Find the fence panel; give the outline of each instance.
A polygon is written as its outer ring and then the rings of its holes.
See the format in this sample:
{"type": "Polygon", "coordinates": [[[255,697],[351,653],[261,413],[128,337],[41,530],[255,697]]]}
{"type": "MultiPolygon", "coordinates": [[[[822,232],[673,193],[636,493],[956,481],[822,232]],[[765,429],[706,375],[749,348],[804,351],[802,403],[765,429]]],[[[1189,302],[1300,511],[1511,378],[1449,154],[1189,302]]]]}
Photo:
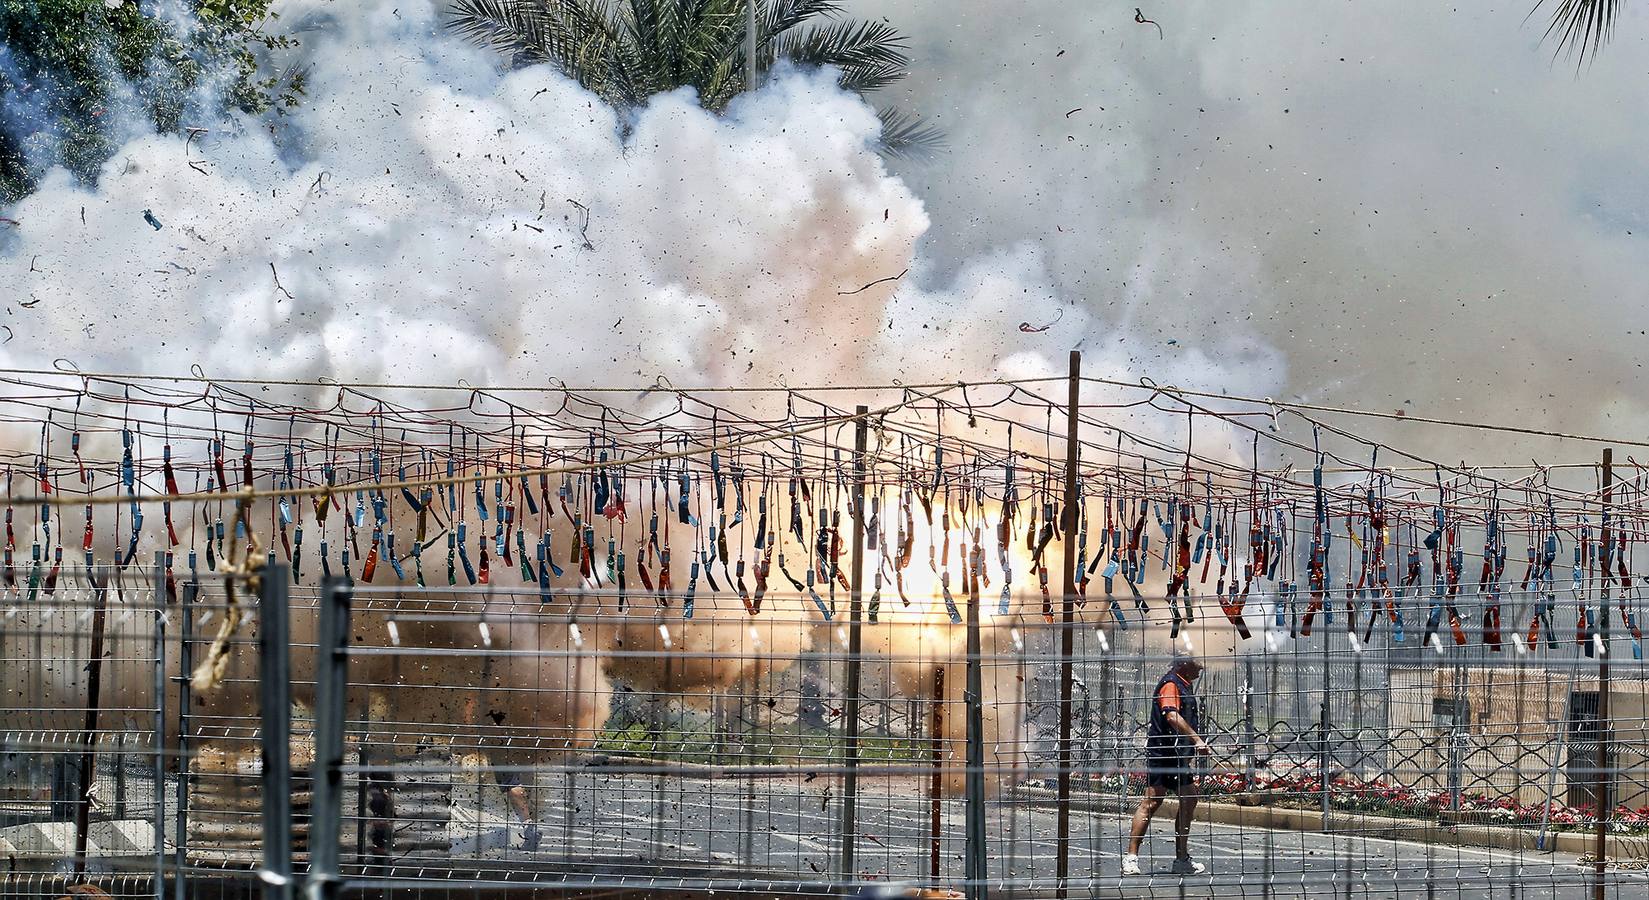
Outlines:
{"type": "MultiPolygon", "coordinates": [[[[33,897],[87,878],[115,895],[251,891],[269,849],[261,816],[272,807],[289,816],[297,878],[310,863],[311,815],[335,816],[341,891],[402,887],[481,892],[531,885],[623,891],[837,894],[882,886],[1001,895],[1074,895],[1401,896],[1592,896],[1599,682],[1595,657],[1393,645],[1349,639],[1343,620],[1296,639],[1268,630],[1246,643],[1206,609],[1170,643],[1168,622],[1134,620],[1126,630],[1083,609],[1073,630],[1072,781],[1069,834],[1058,834],[1060,628],[1037,617],[982,615],[976,692],[968,689],[967,627],[940,613],[917,625],[862,622],[858,665],[849,667],[852,622],[792,614],[807,598],[775,596],[773,611],[750,617],[734,595],[699,594],[692,619],[677,606],[636,608],[600,591],[566,593],[547,607],[536,590],[352,586],[344,645],[330,648],[316,630],[325,599],[312,585],[286,590],[292,676],[276,686],[264,677],[262,617],[246,596],[247,620],[229,641],[221,687],[202,695],[182,680],[230,611],[221,578],[188,585],[170,606],[151,571],[112,574],[107,591],[65,582],[51,598],[8,595],[4,612],[5,851],[14,862],[4,893],[33,897]],[[1196,685],[1212,756],[1193,773],[1202,798],[1190,827],[1191,854],[1210,871],[1190,879],[1172,874],[1174,801],[1163,806],[1144,841],[1141,876],[1122,876],[1120,862],[1144,788],[1151,692],[1175,655],[1191,648],[1206,667],[1196,685]],[[349,666],[336,807],[313,807],[316,660],[334,651],[349,666]],[[291,718],[290,788],[275,798],[266,788],[266,695],[291,718]],[[89,806],[78,802],[77,759],[89,752],[96,769],[89,806]],[[85,809],[85,867],[74,862],[75,815],[85,809]],[[969,742],[983,760],[982,786],[967,787],[969,742]],[[1062,886],[1054,874],[1063,836],[1071,875],[1062,886]],[[983,842],[966,837],[969,812],[983,816],[983,842]],[[847,728],[848,696],[857,696],[858,734],[847,728]]],[[[1646,848],[1645,669],[1620,643],[1609,683],[1614,812],[1605,897],[1644,897],[1646,848]]]]}

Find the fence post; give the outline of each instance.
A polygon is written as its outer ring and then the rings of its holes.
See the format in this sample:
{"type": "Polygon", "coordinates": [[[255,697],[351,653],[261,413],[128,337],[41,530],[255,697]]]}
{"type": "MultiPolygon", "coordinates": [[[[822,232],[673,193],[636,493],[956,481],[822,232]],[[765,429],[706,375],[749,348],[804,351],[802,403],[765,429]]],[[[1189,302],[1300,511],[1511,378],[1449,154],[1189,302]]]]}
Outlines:
{"type": "Polygon", "coordinates": [[[931,720],[929,732],[931,773],[930,790],[930,852],[929,867],[932,886],[936,888],[940,885],[942,846],[942,799],[943,793],[944,713],[945,665],[936,665],[934,670],[933,699],[931,705],[931,720]]]}
{"type": "Polygon", "coordinates": [[[1451,810],[1458,814],[1462,808],[1464,778],[1462,744],[1464,739],[1461,718],[1469,718],[1469,712],[1465,717],[1467,678],[1464,660],[1457,657],[1451,675],[1451,708],[1448,741],[1447,775],[1451,810]]]}
{"type": "Polygon", "coordinates": [[[95,780],[96,767],[95,744],[97,735],[100,687],[109,579],[109,572],[107,566],[99,567],[94,578],[94,613],[91,645],[88,663],[88,692],[76,794],[74,874],[81,879],[86,871],[86,858],[91,796],[95,780]]]}
{"type": "Polygon", "coordinates": [[[178,734],[178,773],[176,782],[175,829],[174,900],[186,900],[186,880],[183,873],[186,866],[188,792],[189,788],[188,718],[192,695],[190,674],[193,670],[193,608],[198,595],[199,583],[192,578],[181,590],[180,613],[180,661],[177,680],[179,687],[178,734]]]}
{"type": "Polygon", "coordinates": [[[1073,533],[1076,528],[1079,402],[1081,351],[1071,350],[1069,361],[1064,500],[1061,518],[1064,529],[1062,568],[1062,620],[1060,636],[1059,732],[1058,736],[1056,822],[1056,897],[1062,900],[1067,896],[1070,845],[1070,785],[1072,762],[1071,735],[1075,606],[1075,561],[1076,543],[1073,533]]]}
{"type": "Polygon", "coordinates": [[[1245,784],[1248,790],[1252,790],[1256,767],[1257,743],[1253,701],[1254,689],[1252,660],[1250,655],[1244,654],[1243,695],[1244,745],[1246,749],[1245,784]]]}
{"type": "MultiPolygon", "coordinates": [[[[1330,701],[1332,689],[1331,681],[1330,642],[1332,631],[1326,624],[1323,629],[1322,678],[1323,693],[1320,710],[1318,759],[1319,766],[1320,809],[1322,817],[1322,831],[1332,832],[1330,817],[1330,800],[1331,780],[1329,772],[1330,755],[1329,748],[1329,736],[1331,725],[1330,701]]],[[[1331,596],[1328,602],[1331,606],[1333,601],[1331,596]]]]}
{"type": "MultiPolygon", "coordinates": [[[[1598,727],[1597,769],[1594,793],[1597,809],[1594,860],[1595,873],[1594,900],[1605,900],[1607,868],[1606,847],[1607,824],[1612,812],[1612,777],[1610,752],[1610,607],[1610,576],[1606,566],[1603,572],[1599,602],[1598,634],[1602,645],[1598,655],[1599,683],[1597,715],[1598,727]]],[[[1601,537],[1603,548],[1609,548],[1611,543],[1610,517],[1613,489],[1612,448],[1605,448],[1602,461],[1602,488],[1601,537]]]]}
{"type": "Polygon", "coordinates": [[[980,624],[980,596],[977,575],[968,577],[969,586],[966,630],[966,769],[965,784],[966,812],[965,851],[967,864],[965,868],[965,893],[969,900],[987,900],[989,895],[987,871],[983,725],[982,705],[982,654],[980,624]]]}
{"type": "Polygon", "coordinates": [[[152,889],[155,900],[163,900],[165,893],[164,879],[165,869],[164,839],[165,835],[165,773],[166,611],[168,584],[166,552],[156,550],[154,557],[154,634],[153,687],[155,695],[153,789],[154,802],[153,817],[155,848],[155,882],[152,889]]]}
{"type": "Polygon", "coordinates": [[[288,597],[289,569],[283,565],[266,564],[260,576],[258,626],[263,806],[263,869],[259,874],[264,884],[264,900],[292,900],[294,893],[292,874],[290,714],[290,677],[288,597]]]}
{"type": "Polygon", "coordinates": [[[869,407],[860,404],[856,409],[853,512],[854,529],[851,553],[851,579],[848,657],[846,663],[846,683],[845,710],[846,720],[841,851],[841,875],[845,882],[855,880],[856,816],[859,759],[862,626],[865,538],[867,527],[865,516],[866,458],[869,407]]]}
{"type": "Polygon", "coordinates": [[[309,839],[310,865],[306,888],[309,900],[331,900],[338,896],[340,886],[341,794],[345,727],[345,699],[348,681],[348,643],[352,598],[349,581],[336,577],[324,579],[321,586],[316,658],[315,749],[312,773],[312,794],[309,839]]]}

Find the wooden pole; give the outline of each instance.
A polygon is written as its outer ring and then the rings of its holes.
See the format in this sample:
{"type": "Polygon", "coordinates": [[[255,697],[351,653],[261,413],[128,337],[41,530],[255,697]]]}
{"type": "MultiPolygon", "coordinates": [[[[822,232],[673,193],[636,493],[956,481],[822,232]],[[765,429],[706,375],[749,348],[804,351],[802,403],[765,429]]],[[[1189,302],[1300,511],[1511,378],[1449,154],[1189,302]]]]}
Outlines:
{"type": "Polygon", "coordinates": [[[1080,401],[1080,351],[1072,350],[1069,360],[1064,502],[1061,517],[1064,536],[1062,566],[1062,617],[1060,635],[1059,723],[1056,816],[1056,897],[1063,899],[1067,896],[1070,847],[1070,790],[1072,759],[1071,737],[1072,721],[1073,664],[1076,580],[1075,565],[1078,494],[1078,429],[1080,401]]]}

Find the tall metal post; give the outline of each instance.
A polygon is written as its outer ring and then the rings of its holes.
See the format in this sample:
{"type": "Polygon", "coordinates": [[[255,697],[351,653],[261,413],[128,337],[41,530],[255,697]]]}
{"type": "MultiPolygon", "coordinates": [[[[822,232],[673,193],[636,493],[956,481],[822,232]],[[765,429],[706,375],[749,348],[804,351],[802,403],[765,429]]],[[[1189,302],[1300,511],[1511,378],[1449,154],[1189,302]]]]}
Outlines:
{"type": "MultiPolygon", "coordinates": [[[[1329,736],[1331,728],[1331,704],[1332,686],[1330,650],[1329,644],[1332,631],[1325,623],[1322,634],[1323,649],[1322,654],[1322,692],[1319,722],[1319,742],[1318,755],[1321,825],[1324,832],[1332,831],[1330,812],[1330,796],[1331,788],[1329,736]]],[[[1327,602],[1332,605],[1332,595],[1327,602]]]]}
{"type": "MultiPolygon", "coordinates": [[[[1599,685],[1597,713],[1598,727],[1597,770],[1594,792],[1597,814],[1594,857],[1595,877],[1594,900],[1604,900],[1607,869],[1606,846],[1607,825],[1612,811],[1612,781],[1610,746],[1610,606],[1610,573],[1605,565],[1602,575],[1599,603],[1598,633],[1602,646],[1598,655],[1599,685]]],[[[1613,489],[1612,448],[1605,448],[1602,460],[1602,488],[1601,541],[1604,548],[1611,547],[1611,510],[1613,489]]]]}
{"type": "Polygon", "coordinates": [[[754,90],[760,83],[761,77],[757,55],[756,5],[758,0],[747,0],[746,7],[746,41],[745,52],[748,77],[747,90],[754,90]]]}
{"type": "Polygon", "coordinates": [[[1246,784],[1251,788],[1254,783],[1257,739],[1255,724],[1253,699],[1254,695],[1253,667],[1251,654],[1244,654],[1243,699],[1244,745],[1246,784]]]}
{"type": "Polygon", "coordinates": [[[198,596],[199,582],[193,579],[182,588],[180,606],[180,662],[178,671],[179,699],[177,748],[178,764],[175,811],[174,900],[186,900],[186,880],[183,874],[187,861],[186,853],[187,843],[189,780],[189,729],[188,720],[192,694],[190,675],[194,668],[193,647],[193,608],[198,596]]]}
{"type": "Polygon", "coordinates": [[[846,725],[841,837],[841,876],[846,883],[855,880],[856,819],[859,755],[863,592],[866,521],[865,497],[867,470],[868,406],[856,406],[856,429],[855,433],[853,514],[854,528],[851,555],[851,582],[845,702],[846,725]]]}
{"type": "Polygon", "coordinates": [[[292,900],[294,892],[292,865],[290,742],[290,679],[288,595],[289,569],[284,565],[266,565],[261,574],[258,618],[259,670],[262,735],[261,748],[263,803],[263,879],[265,900],[292,900]]]}
{"type": "Polygon", "coordinates": [[[933,699],[931,705],[931,721],[929,731],[931,772],[929,808],[930,841],[929,868],[931,883],[934,887],[938,887],[941,874],[942,838],[942,819],[944,726],[945,666],[939,665],[934,669],[933,699]]]}
{"type": "Polygon", "coordinates": [[[154,632],[153,687],[155,699],[154,729],[153,792],[154,799],[153,820],[155,839],[155,878],[152,892],[155,900],[163,900],[165,893],[165,865],[164,844],[166,813],[165,806],[165,763],[166,701],[166,608],[168,592],[168,577],[165,551],[156,551],[154,557],[154,632]]]}
{"type": "Polygon", "coordinates": [[[1056,896],[1062,900],[1067,896],[1070,847],[1070,788],[1072,761],[1071,743],[1075,604],[1075,562],[1076,542],[1072,534],[1077,524],[1078,488],[1078,434],[1080,387],[1080,351],[1072,350],[1069,357],[1067,423],[1064,502],[1061,517],[1064,535],[1062,565],[1062,621],[1060,633],[1060,667],[1056,823],[1056,896]]]}
{"type": "Polygon", "coordinates": [[[309,900],[332,900],[338,896],[341,883],[340,863],[342,775],[345,729],[345,699],[348,681],[348,643],[352,598],[348,580],[331,576],[321,584],[316,663],[315,746],[309,840],[310,866],[306,887],[309,900]]]}
{"type": "Polygon", "coordinates": [[[971,900],[987,900],[989,895],[987,871],[983,721],[982,653],[980,623],[980,593],[976,573],[969,573],[966,627],[966,762],[965,785],[966,812],[965,831],[965,896],[971,900]]]}

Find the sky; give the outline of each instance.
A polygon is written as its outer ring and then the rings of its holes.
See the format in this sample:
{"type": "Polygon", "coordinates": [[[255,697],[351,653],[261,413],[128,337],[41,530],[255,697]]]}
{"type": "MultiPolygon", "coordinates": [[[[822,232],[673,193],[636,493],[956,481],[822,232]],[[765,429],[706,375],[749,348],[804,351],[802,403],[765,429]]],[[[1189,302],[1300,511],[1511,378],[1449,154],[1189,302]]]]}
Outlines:
{"type": "MultiPolygon", "coordinates": [[[[1041,246],[1061,295],[1129,325],[1126,335],[1090,334],[1089,342],[1130,341],[1134,376],[1150,374],[1195,347],[1215,354],[1266,344],[1283,396],[1332,404],[1638,437],[1649,422],[1643,365],[1649,342],[1649,168],[1642,165],[1649,123],[1649,3],[1626,2],[1613,42],[1583,67],[1541,40],[1546,15],[1519,4],[1180,2],[1139,8],[1162,27],[1136,23],[1132,4],[1040,0],[1005,5],[985,0],[854,0],[853,13],[886,17],[912,37],[912,76],[887,98],[925,112],[948,133],[948,149],[928,162],[895,166],[928,208],[932,224],[921,245],[931,278],[993,246],[1029,241],[1041,246]]],[[[1362,426],[1419,450],[1476,459],[1536,452],[1591,455],[1594,449],[1407,425],[1362,426]]]]}

